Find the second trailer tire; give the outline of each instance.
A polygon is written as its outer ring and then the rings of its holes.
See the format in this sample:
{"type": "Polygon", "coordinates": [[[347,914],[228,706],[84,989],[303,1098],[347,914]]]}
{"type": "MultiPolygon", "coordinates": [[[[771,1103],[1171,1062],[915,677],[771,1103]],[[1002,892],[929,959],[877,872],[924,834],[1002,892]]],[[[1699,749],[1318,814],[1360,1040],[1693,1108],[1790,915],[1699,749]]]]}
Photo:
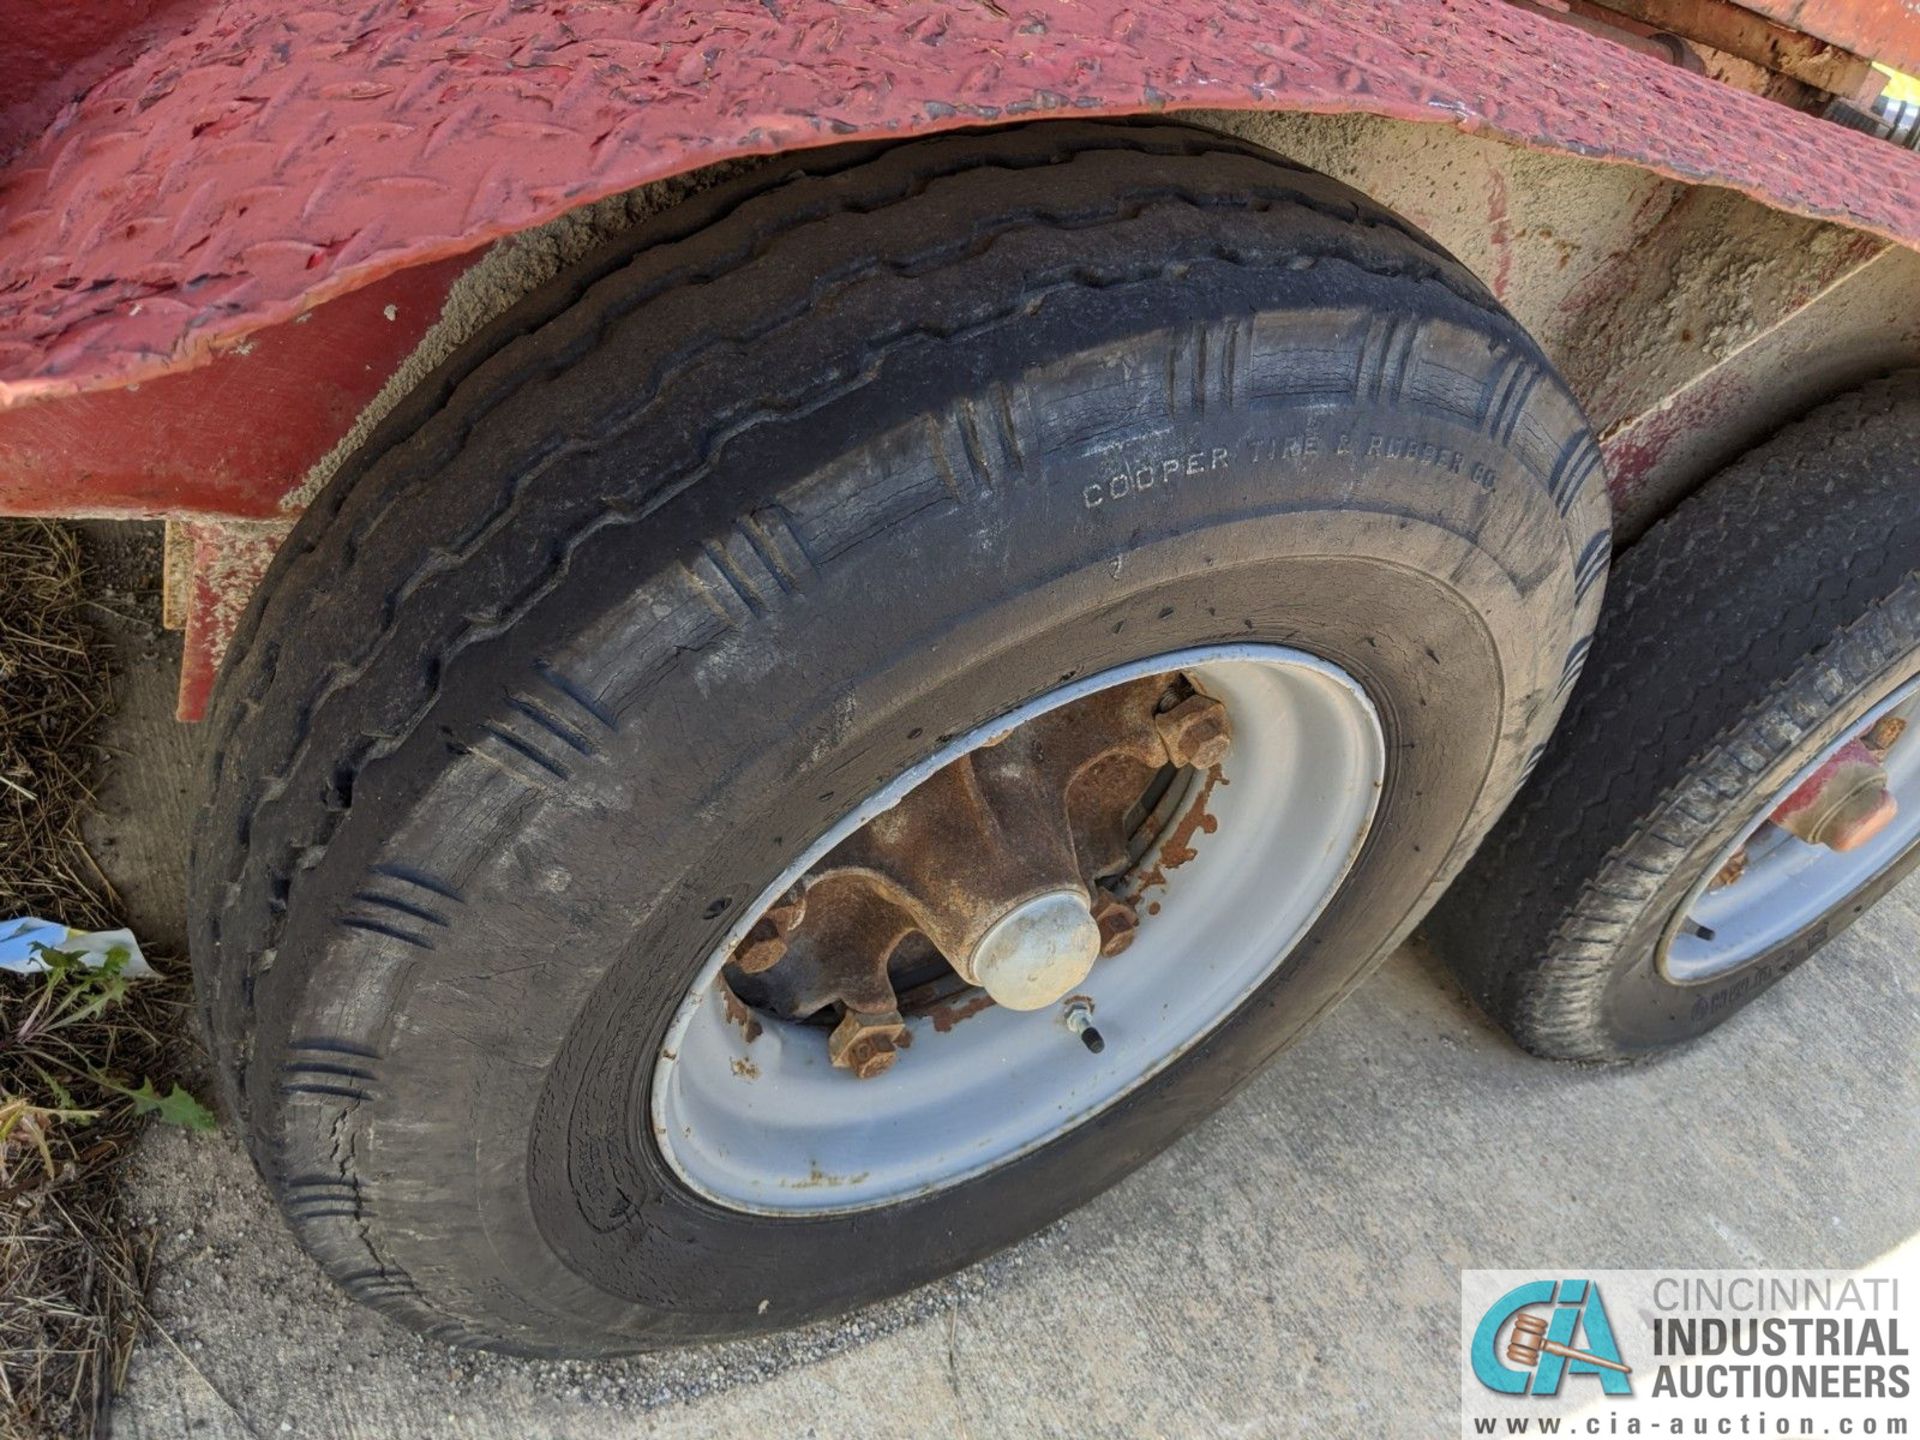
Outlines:
{"type": "Polygon", "coordinates": [[[1708,483],[1622,554],[1584,682],[1527,789],[1428,922],[1428,932],[1479,1004],[1527,1049],[1554,1058],[1611,1062],[1654,1054],[1721,1025],[1797,968],[1920,863],[1920,724],[1920,578],[1920,373],[1908,370],[1817,409],[1708,483]],[[1848,744],[1890,738],[1883,760],[1898,813],[1844,851],[1794,837],[1780,808],[1848,744]]]}
{"type": "MultiPolygon", "coordinates": [[[[1186,128],[1076,122],[782,161],[654,220],[528,300],[477,338],[386,422],[303,519],[255,601],[215,701],[211,793],[194,860],[194,963],[227,1104],[302,1242],[350,1292],[437,1338],[528,1353],[605,1354],[783,1327],[903,1291],[1023,1237],[1099,1192],[1181,1135],[1345,993],[1416,922],[1512,795],[1577,673],[1604,586],[1609,516],[1592,435],[1538,350],[1468,273],[1416,232],[1342,187],[1233,140],[1186,128]],[[896,845],[910,815],[936,831],[958,812],[908,804],[932,778],[971,766],[974,806],[1022,766],[1058,766],[1067,721],[1111,724],[1114,761],[1154,772],[1121,821],[1145,849],[1099,885],[1137,884],[1139,941],[1122,956],[1106,930],[1118,902],[1082,876],[1021,901],[968,953],[979,988],[917,1005],[902,972],[897,1029],[872,997],[807,1011],[788,967],[823,905],[832,844],[896,845]],[[1093,906],[1103,951],[1074,1006],[1022,1010],[1071,989],[1093,906]]],[[[993,857],[963,841],[896,859],[938,895],[888,891],[884,905],[963,906],[993,857]]],[[[1084,768],[1056,800],[1083,827],[1084,768]]],[[[872,863],[832,882],[869,904],[872,863]]]]}

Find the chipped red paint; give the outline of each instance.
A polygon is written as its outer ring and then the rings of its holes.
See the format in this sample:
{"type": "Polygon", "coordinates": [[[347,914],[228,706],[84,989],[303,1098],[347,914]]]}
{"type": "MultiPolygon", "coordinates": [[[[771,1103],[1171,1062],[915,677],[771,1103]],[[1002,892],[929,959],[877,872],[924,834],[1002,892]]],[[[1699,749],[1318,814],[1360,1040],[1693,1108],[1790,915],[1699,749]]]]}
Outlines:
{"type": "Polygon", "coordinates": [[[84,515],[120,518],[171,517],[275,518],[283,515],[283,498],[336,443],[439,314],[447,289],[470,260],[458,257],[390,275],[288,323],[261,331],[203,366],[140,384],[0,410],[0,514],[84,515]]]}
{"type": "MultiPolygon", "coordinates": [[[[1355,111],[1447,124],[1740,189],[1772,205],[1920,244],[1920,161],[1910,154],[1677,69],[1498,0],[1167,0],[1151,7],[1118,0],[910,0],[854,6],[827,0],[661,0],[635,5],[389,0],[349,7],[295,6],[282,0],[216,0],[86,93],[8,167],[0,208],[0,404],[127,383],[203,361],[218,347],[405,267],[446,257],[621,189],[731,156],[1045,114],[1125,113],[1185,106],[1355,111]]],[[[2,21],[43,0],[0,0],[2,21]]]]}
{"type": "Polygon", "coordinates": [[[1495,257],[1495,270],[1487,282],[1495,295],[1504,300],[1510,293],[1513,262],[1513,227],[1511,222],[1509,188],[1505,174],[1497,169],[1487,171],[1488,194],[1487,211],[1488,240],[1495,257]]]}
{"type": "Polygon", "coordinates": [[[1671,403],[1619,433],[1605,438],[1602,445],[1609,489],[1618,510],[1632,509],[1647,479],[1672,445],[1688,436],[1712,431],[1725,410],[1736,408],[1746,382],[1737,374],[1717,375],[1673,398],[1671,403]]]}
{"type": "Polygon", "coordinates": [[[185,525],[193,554],[193,583],[188,605],[176,715],[183,720],[198,720],[204,715],[218,669],[251,596],[289,530],[290,522],[189,523],[185,525]]]}

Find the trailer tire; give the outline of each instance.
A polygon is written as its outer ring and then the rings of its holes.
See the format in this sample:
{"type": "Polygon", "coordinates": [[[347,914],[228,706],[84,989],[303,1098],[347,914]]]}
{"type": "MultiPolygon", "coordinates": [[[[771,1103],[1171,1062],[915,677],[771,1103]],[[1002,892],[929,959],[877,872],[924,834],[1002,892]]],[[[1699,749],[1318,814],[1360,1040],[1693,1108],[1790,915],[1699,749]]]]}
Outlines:
{"type": "MultiPolygon", "coordinates": [[[[1720,1026],[1818,951],[1920,862],[1920,842],[1862,851],[1850,880],[1807,913],[1729,964],[1677,967],[1674,949],[1698,887],[1725,873],[1729,856],[1819,759],[1861,728],[1920,671],[1920,372],[1908,370],[1820,407],[1710,481],[1620,556],[1586,676],[1530,784],[1427,922],[1427,933],[1481,1007],[1530,1052],[1565,1060],[1620,1061],[1655,1054],[1720,1026]]],[[[1726,898],[1767,876],[1740,877],[1726,898]]]]}
{"type": "Polygon", "coordinates": [[[603,1354],[779,1328],[903,1291],[1032,1232],[1157,1153],[1349,989],[1410,928],[1504,806],[1553,723],[1596,616],[1610,546],[1597,449],[1577,407],[1534,345],[1470,275],[1420,234],[1343,188],[1238,141],[1181,126],[1055,124],[784,160],[653,220],[500,319],[400,406],[303,519],[254,601],[215,698],[209,798],[194,854],[194,967],[226,1102],[301,1241],[349,1292],[439,1339],[530,1354],[603,1354]],[[1055,1141],[950,1189],[884,1208],[789,1221],[724,1209],[676,1182],[645,1119],[649,1068],[697,968],[796,852],[938,745],[1072,679],[1193,645],[1294,645],[1341,665],[1368,690],[1393,748],[1370,841],[1319,920],[1269,983],[1148,1084],[1055,1141]]]}

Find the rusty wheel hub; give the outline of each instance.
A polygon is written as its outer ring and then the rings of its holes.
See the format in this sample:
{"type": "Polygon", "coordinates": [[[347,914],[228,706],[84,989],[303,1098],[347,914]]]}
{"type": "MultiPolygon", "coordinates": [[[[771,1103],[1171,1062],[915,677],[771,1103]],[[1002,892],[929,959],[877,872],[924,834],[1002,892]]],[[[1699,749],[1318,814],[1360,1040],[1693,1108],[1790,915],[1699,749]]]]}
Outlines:
{"type": "Polygon", "coordinates": [[[1713,863],[1707,880],[1681,908],[1661,948],[1659,966],[1676,983],[1703,983],[1721,978],[1800,932],[1882,873],[1890,863],[1920,839],[1920,743],[1912,737],[1912,722],[1920,712],[1920,681],[1910,682],[1876,707],[1773,799],[1764,817],[1713,863]]]}
{"type": "Polygon", "coordinates": [[[1335,667],[1281,646],[1238,645],[1177,652],[1072,683],[948,744],[861,804],[789,866],[697,977],[662,1043],[650,1090],[653,1131],[664,1158],[690,1187],[722,1206],[768,1214],[847,1212],[926,1193],[1013,1159],[1109,1106],[1200,1042],[1274,971],[1341,882],[1366,833],[1384,772],[1385,740],[1365,694],[1335,667]]]}
{"type": "Polygon", "coordinates": [[[1188,677],[1166,674],[1113,687],[1046,713],[947,764],[897,804],[841,843],[764,917],[733,954],[728,981],[746,1003],[786,1019],[805,1019],[829,1012],[879,1019],[899,1011],[901,981],[925,978],[929,953],[1000,1005],[1019,1010],[1043,1009],[1075,991],[1102,953],[1117,953],[1130,943],[1137,916],[1107,885],[1120,879],[1159,826],[1149,798],[1170,793],[1202,766],[1216,775],[1231,746],[1231,723],[1222,702],[1199,692],[1188,677]]]}

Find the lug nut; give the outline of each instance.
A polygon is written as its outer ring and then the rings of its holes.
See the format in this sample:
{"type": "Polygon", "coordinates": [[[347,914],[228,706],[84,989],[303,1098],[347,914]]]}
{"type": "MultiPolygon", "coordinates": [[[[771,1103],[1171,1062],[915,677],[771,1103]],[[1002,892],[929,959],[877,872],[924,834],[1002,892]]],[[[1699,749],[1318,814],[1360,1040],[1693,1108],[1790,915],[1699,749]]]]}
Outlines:
{"type": "Polygon", "coordinates": [[[829,1036],[827,1044],[830,1061],[835,1067],[850,1069],[859,1080],[873,1078],[891,1068],[897,1058],[899,1038],[905,1033],[906,1027],[898,1011],[870,1015],[849,1010],[829,1036]]]}
{"type": "Polygon", "coordinates": [[[766,971],[785,957],[790,933],[804,920],[806,904],[804,891],[797,888],[790,891],[764,913],[735,951],[733,961],[744,973],[755,974],[766,971]]]}
{"type": "Polygon", "coordinates": [[[1908,721],[1904,716],[1888,715],[1880,719],[1861,736],[1861,742],[1873,758],[1884,763],[1890,750],[1901,738],[1908,727],[1908,721]]]}
{"type": "Polygon", "coordinates": [[[1714,877],[1708,886],[1708,890],[1717,890],[1738,882],[1745,874],[1749,866],[1751,857],[1745,845],[1736,851],[1714,877]]]}
{"type": "Polygon", "coordinates": [[[1094,904],[1092,912],[1100,931],[1101,939],[1100,954],[1105,957],[1113,957],[1125,951],[1132,943],[1139,923],[1137,913],[1133,907],[1113,896],[1103,895],[1094,904]]]}
{"type": "Polygon", "coordinates": [[[769,969],[783,958],[787,949],[786,940],[774,934],[761,935],[761,925],[757,925],[735,952],[734,963],[747,974],[757,974],[769,969]]]}
{"type": "Polygon", "coordinates": [[[1092,1001],[1084,998],[1076,998],[1068,1003],[1063,1016],[1067,1029],[1080,1038],[1089,1052],[1099,1055],[1104,1049],[1104,1038],[1093,1023],[1094,1010],[1092,1001]]]}
{"type": "Polygon", "coordinates": [[[1193,695],[1167,712],[1154,716],[1154,724],[1171,764],[1206,769],[1225,761],[1231,747],[1231,724],[1223,702],[1204,695],[1193,695]]]}

